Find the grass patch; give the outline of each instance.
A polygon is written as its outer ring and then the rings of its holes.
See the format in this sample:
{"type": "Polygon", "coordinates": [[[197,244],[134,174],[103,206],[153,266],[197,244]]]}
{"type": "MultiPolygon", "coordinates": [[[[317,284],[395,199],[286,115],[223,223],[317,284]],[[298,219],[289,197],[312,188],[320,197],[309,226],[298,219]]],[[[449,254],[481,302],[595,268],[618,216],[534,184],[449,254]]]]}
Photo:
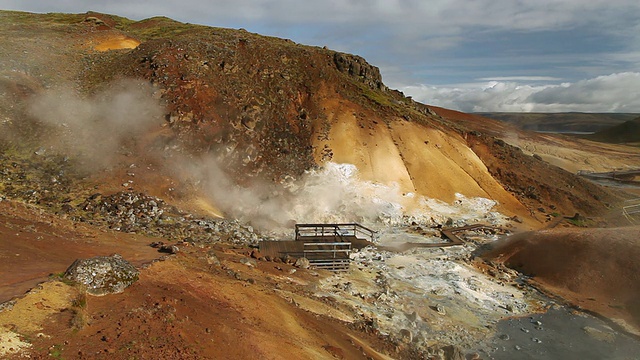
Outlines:
{"type": "Polygon", "coordinates": [[[9,22],[24,24],[31,24],[35,23],[42,24],[75,24],[84,21],[85,14],[52,13],[41,14],[18,11],[0,11],[0,15],[9,22]]]}
{"type": "Polygon", "coordinates": [[[574,216],[576,217],[568,218],[567,217],[566,221],[573,225],[577,227],[588,227],[590,223],[591,222],[587,219],[583,217],[579,216],[574,216]]]}
{"type": "Polygon", "coordinates": [[[359,84],[360,89],[363,96],[381,106],[388,107],[392,107],[393,105],[390,100],[390,97],[382,91],[376,90],[370,88],[364,84],[359,84]]]}
{"type": "Polygon", "coordinates": [[[72,280],[65,277],[65,273],[63,272],[59,272],[61,273],[53,273],[49,275],[49,279],[59,281],[69,286],[77,286],[76,282],[72,280]]]}
{"type": "Polygon", "coordinates": [[[122,19],[116,19],[118,23],[116,26],[117,29],[125,31],[135,36],[142,41],[161,38],[172,38],[188,31],[192,30],[206,28],[203,26],[183,23],[164,17],[154,17],[136,22],[128,21],[122,19]]]}
{"type": "Polygon", "coordinates": [[[55,273],[49,275],[50,280],[51,279],[57,280],[69,286],[74,287],[78,294],[71,300],[70,306],[66,309],[72,313],[69,326],[75,331],[78,331],[84,328],[89,323],[88,308],[86,287],[82,284],[76,282],[65,277],[63,272],[55,273]]]}
{"type": "Polygon", "coordinates": [[[585,222],[581,220],[571,219],[567,219],[567,221],[573,225],[578,227],[582,227],[586,226],[585,222]]]}
{"type": "Polygon", "coordinates": [[[49,350],[49,356],[50,356],[56,359],[63,359],[62,356],[63,346],[60,344],[54,344],[49,350]]]}
{"type": "Polygon", "coordinates": [[[87,297],[86,293],[83,292],[77,296],[72,302],[72,306],[79,309],[86,309],[87,305],[87,297]]]}
{"type": "Polygon", "coordinates": [[[82,329],[89,324],[89,320],[87,300],[87,295],[86,290],[83,285],[77,285],[75,286],[78,291],[78,295],[72,300],[70,310],[72,314],[70,325],[74,332],[76,332],[82,329]]]}

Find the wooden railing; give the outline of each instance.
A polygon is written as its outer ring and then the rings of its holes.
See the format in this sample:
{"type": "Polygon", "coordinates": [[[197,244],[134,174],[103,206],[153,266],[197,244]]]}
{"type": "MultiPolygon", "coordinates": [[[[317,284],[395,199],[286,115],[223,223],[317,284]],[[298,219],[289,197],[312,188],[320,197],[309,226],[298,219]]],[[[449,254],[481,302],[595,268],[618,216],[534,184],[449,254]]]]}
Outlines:
{"type": "Polygon", "coordinates": [[[298,241],[303,240],[306,238],[332,238],[338,241],[346,237],[354,237],[367,240],[373,242],[377,236],[377,232],[356,223],[346,223],[342,224],[295,224],[295,240],[298,241]]]}
{"type": "Polygon", "coordinates": [[[305,242],[304,245],[303,256],[308,259],[310,264],[314,267],[334,271],[344,271],[348,270],[350,259],[349,255],[351,251],[351,242],[305,242]]]}
{"type": "Polygon", "coordinates": [[[334,271],[344,271],[348,270],[350,261],[350,255],[352,248],[352,241],[358,239],[362,239],[372,242],[376,239],[377,232],[356,223],[347,223],[343,224],[295,224],[295,242],[303,242],[303,256],[308,259],[311,265],[317,268],[321,268],[334,271]]]}

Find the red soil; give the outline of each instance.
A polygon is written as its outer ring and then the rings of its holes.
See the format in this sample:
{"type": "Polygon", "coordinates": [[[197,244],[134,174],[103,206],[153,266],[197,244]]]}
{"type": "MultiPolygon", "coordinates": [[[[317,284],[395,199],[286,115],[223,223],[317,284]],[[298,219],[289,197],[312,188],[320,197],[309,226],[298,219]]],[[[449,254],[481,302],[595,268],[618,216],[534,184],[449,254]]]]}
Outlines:
{"type": "Polygon", "coordinates": [[[580,307],[617,321],[633,332],[640,333],[640,262],[640,227],[600,229],[559,229],[522,233],[495,243],[492,249],[483,255],[484,258],[503,263],[528,275],[543,288],[580,307]]]}

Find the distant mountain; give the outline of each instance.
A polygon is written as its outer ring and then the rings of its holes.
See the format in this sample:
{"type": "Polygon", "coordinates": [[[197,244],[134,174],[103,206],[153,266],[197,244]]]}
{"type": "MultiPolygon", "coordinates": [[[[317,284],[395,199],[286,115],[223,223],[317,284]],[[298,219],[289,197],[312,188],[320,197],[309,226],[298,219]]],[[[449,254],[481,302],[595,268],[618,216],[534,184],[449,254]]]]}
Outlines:
{"type": "Polygon", "coordinates": [[[561,113],[519,113],[488,112],[477,114],[512,124],[524,130],[548,132],[596,132],[620,124],[638,117],[639,114],[621,113],[581,113],[577,112],[561,113]]]}
{"type": "Polygon", "coordinates": [[[640,117],[639,117],[597,132],[596,133],[585,136],[588,139],[596,141],[612,143],[631,143],[640,142],[640,117]]]}

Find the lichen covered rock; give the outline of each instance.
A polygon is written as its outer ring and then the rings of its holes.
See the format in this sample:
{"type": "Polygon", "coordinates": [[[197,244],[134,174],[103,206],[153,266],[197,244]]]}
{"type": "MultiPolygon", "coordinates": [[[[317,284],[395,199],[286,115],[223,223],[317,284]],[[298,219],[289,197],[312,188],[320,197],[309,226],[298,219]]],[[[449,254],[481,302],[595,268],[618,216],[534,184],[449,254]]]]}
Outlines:
{"type": "Polygon", "coordinates": [[[138,280],[139,272],[135,267],[117,254],[110,256],[99,256],[87,259],[77,259],[66,271],[64,277],[70,279],[86,286],[88,293],[97,296],[123,292],[125,288],[132,284],[138,280]]]}

